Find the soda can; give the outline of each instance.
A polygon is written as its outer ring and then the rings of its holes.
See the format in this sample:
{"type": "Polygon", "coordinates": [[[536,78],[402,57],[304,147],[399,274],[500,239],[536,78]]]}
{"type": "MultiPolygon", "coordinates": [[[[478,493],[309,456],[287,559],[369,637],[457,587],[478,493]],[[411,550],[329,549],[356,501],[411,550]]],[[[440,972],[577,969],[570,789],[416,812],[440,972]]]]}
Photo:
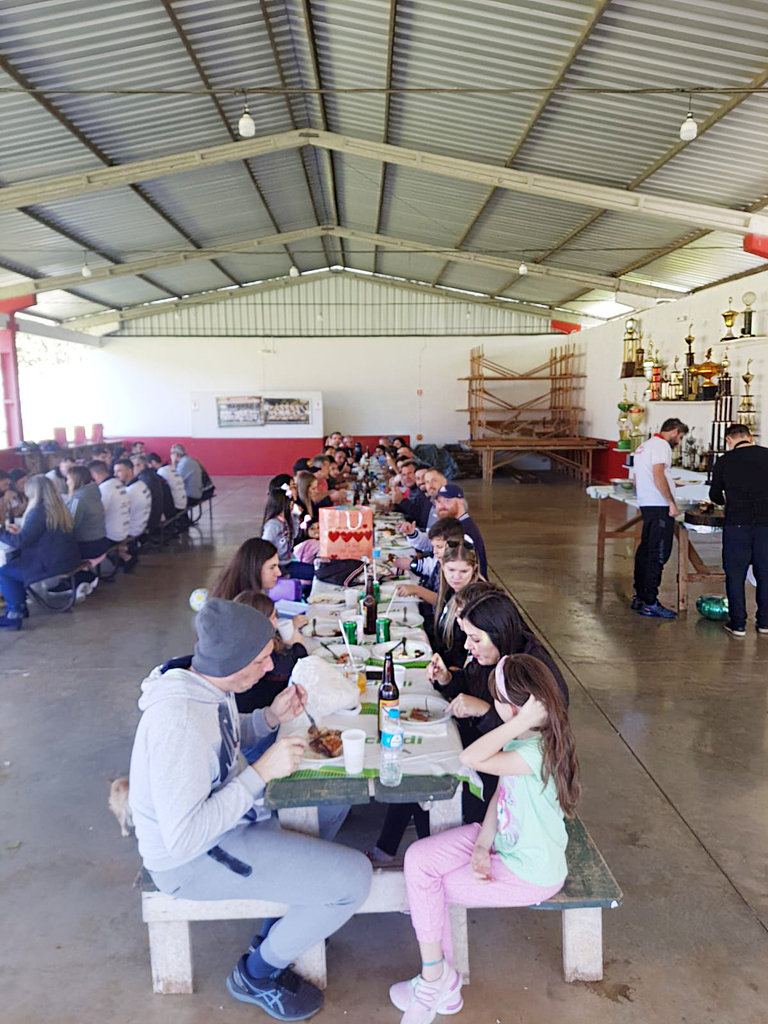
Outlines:
{"type": "Polygon", "coordinates": [[[380,583],[377,581],[373,581],[373,590],[375,599],[377,603],[380,603],[381,598],[380,597],[380,583]]]}
{"type": "Polygon", "coordinates": [[[376,639],[378,643],[384,643],[390,641],[390,628],[391,620],[388,618],[378,618],[376,621],[376,639]]]}
{"type": "Polygon", "coordinates": [[[357,645],[357,621],[347,621],[342,624],[347,643],[350,645],[357,645]]]}

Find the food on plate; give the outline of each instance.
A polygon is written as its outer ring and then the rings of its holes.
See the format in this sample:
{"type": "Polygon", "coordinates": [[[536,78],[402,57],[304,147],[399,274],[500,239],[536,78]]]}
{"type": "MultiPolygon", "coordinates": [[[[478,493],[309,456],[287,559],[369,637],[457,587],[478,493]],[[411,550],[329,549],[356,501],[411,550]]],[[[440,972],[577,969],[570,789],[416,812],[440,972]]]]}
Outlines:
{"type": "Polygon", "coordinates": [[[307,603],[312,604],[344,604],[344,596],[343,592],[323,592],[309,596],[307,603]]]}
{"type": "Polygon", "coordinates": [[[342,751],[341,731],[336,729],[322,728],[313,725],[309,730],[309,749],[320,758],[334,758],[339,756],[342,751]]]}
{"type": "Polygon", "coordinates": [[[434,720],[435,716],[429,711],[422,708],[414,707],[414,708],[402,710],[400,715],[401,721],[407,721],[421,723],[426,723],[434,720]]]}

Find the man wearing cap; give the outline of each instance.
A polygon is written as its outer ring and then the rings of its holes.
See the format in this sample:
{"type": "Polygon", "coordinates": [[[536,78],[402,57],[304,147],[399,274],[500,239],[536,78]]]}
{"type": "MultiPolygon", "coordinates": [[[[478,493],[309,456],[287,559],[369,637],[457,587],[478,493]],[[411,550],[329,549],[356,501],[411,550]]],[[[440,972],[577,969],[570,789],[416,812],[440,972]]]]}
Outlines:
{"type": "Polygon", "coordinates": [[[435,501],[435,508],[439,518],[449,516],[455,518],[462,524],[465,534],[471,538],[477,554],[481,575],[487,578],[487,561],[484,543],[478,527],[469,514],[463,490],[457,484],[447,483],[438,490],[435,501]]]}
{"type": "Polygon", "coordinates": [[[303,756],[305,740],[297,736],[273,740],[278,726],[301,715],[307,696],[302,686],[290,686],[276,697],[270,707],[239,715],[234,695],[249,689],[272,668],[273,628],[266,617],[249,606],[211,598],[196,618],[197,641],[189,669],[165,666],[154,669],[143,683],[139,707],[142,713],[134,741],[130,771],[130,802],[141,857],[160,892],[192,900],[269,899],[289,905],[283,918],[266,922],[227,979],[227,990],[238,1000],[257,1005],[279,1020],[301,1020],[313,1015],[322,1007],[322,992],[290,970],[289,965],[302,953],[340,928],[364,902],[370,888],[371,864],[356,851],[282,829],[263,800],[268,782],[293,773],[303,756]],[[248,747],[250,764],[240,771],[237,756],[248,747]]]}

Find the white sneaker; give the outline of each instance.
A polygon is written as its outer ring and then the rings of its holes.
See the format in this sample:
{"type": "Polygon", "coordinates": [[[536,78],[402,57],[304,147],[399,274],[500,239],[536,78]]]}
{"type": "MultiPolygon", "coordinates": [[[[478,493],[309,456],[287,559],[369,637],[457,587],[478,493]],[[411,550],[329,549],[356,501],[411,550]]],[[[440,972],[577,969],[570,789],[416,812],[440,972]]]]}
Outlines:
{"type": "Polygon", "coordinates": [[[86,597],[90,595],[93,589],[92,583],[82,582],[77,586],[75,595],[77,603],[84,601],[86,597]]]}
{"type": "Polygon", "coordinates": [[[461,979],[455,969],[446,963],[443,968],[443,974],[436,982],[427,983],[419,975],[412,979],[393,985],[390,989],[390,999],[397,1008],[405,1011],[400,1024],[432,1024],[437,1014],[450,1015],[458,1013],[463,1007],[463,999],[461,993],[461,979]]]}

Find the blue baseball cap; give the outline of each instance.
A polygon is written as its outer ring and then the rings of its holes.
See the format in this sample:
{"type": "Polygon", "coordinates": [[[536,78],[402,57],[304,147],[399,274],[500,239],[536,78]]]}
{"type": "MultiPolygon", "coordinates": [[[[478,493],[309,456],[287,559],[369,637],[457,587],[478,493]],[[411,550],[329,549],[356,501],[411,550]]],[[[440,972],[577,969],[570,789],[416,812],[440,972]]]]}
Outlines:
{"type": "Polygon", "coordinates": [[[451,499],[455,498],[464,499],[464,491],[457,485],[449,483],[439,489],[437,496],[451,499]]]}

